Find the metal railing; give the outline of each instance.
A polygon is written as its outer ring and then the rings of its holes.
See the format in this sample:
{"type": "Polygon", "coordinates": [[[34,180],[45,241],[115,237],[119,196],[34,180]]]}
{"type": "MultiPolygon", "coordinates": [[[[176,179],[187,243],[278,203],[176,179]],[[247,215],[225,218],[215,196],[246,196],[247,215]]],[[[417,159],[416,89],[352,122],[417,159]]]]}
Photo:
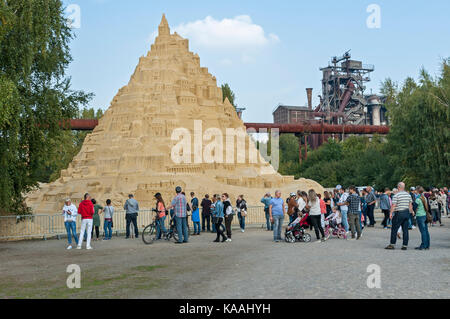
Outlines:
{"type": "MultiPolygon", "coordinates": [[[[64,221],[64,217],[60,212],[55,214],[41,215],[17,216],[0,216],[0,241],[30,239],[38,239],[59,238],[67,235],[64,221]]],[[[265,227],[266,223],[265,214],[264,210],[262,206],[249,206],[245,222],[246,226],[256,227],[265,227]]],[[[117,235],[124,233],[126,230],[126,215],[125,211],[116,211],[113,216],[113,233],[117,235]]],[[[145,226],[149,225],[153,220],[155,213],[150,210],[143,210],[138,213],[137,222],[139,232],[141,232],[145,226]]],[[[79,233],[81,226],[81,216],[77,215],[77,233],[79,233]]],[[[232,226],[239,227],[239,220],[236,214],[233,219],[232,226]]],[[[100,214],[100,233],[103,234],[103,216],[100,214]]],[[[191,232],[194,229],[192,219],[189,215],[188,221],[191,232]]],[[[170,216],[165,221],[166,228],[169,228],[170,216]]],[[[201,219],[201,208],[200,210],[200,221],[201,219]]]]}

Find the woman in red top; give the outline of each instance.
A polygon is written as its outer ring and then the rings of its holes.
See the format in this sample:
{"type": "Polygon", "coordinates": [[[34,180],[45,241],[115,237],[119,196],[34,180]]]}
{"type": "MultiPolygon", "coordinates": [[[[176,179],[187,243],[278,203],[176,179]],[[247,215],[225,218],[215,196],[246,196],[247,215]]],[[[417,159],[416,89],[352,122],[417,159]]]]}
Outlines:
{"type": "Polygon", "coordinates": [[[325,215],[327,212],[326,205],[325,201],[320,197],[322,197],[321,194],[317,194],[317,195],[319,199],[321,214],[321,224],[323,229],[325,226],[325,215]]]}
{"type": "Polygon", "coordinates": [[[157,202],[156,203],[156,211],[157,209],[156,216],[157,229],[156,236],[156,240],[160,240],[162,235],[163,234],[167,232],[166,227],[165,229],[166,209],[165,204],[161,194],[157,193],[155,196],[157,202]]]}

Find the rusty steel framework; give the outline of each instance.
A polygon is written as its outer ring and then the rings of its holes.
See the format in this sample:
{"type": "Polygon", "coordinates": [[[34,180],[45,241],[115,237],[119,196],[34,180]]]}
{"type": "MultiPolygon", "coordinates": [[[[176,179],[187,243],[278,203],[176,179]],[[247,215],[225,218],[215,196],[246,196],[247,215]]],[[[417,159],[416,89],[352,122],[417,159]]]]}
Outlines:
{"type": "Polygon", "coordinates": [[[348,50],[345,54],[339,57],[333,57],[328,66],[320,69],[323,73],[321,102],[315,110],[316,114],[321,115],[324,121],[335,124],[349,123],[357,125],[360,124],[373,124],[369,113],[368,104],[368,100],[364,93],[366,89],[365,84],[370,81],[370,74],[375,69],[373,65],[363,65],[361,61],[352,60],[348,50]]]}

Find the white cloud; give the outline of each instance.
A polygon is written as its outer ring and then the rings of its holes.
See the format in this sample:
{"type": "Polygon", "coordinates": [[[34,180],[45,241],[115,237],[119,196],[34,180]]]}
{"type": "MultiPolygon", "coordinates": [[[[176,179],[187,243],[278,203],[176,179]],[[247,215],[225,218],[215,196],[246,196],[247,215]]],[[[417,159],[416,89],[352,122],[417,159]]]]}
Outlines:
{"type": "Polygon", "coordinates": [[[205,19],[181,24],[173,29],[182,36],[189,39],[192,43],[210,49],[236,49],[247,50],[256,49],[280,41],[277,35],[272,33],[266,35],[262,26],[253,23],[251,17],[247,15],[242,15],[232,18],[225,18],[219,21],[208,15],[205,19]]]}

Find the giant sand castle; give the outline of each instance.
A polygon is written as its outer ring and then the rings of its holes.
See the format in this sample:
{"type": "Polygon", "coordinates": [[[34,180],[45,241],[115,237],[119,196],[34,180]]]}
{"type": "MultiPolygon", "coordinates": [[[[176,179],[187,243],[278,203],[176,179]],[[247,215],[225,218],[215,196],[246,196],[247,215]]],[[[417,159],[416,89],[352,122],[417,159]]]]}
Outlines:
{"type": "MultiPolygon", "coordinates": [[[[233,201],[239,194],[244,194],[250,205],[260,205],[260,200],[265,192],[280,189],[285,197],[289,192],[313,188],[320,193],[324,189],[316,182],[304,179],[296,180],[292,177],[279,175],[260,155],[257,161],[250,160],[250,154],[259,154],[253,142],[245,132],[246,150],[245,162],[239,161],[230,162],[224,161],[208,162],[197,156],[202,149],[193,149],[192,163],[175,163],[171,155],[173,148],[180,141],[171,139],[175,128],[184,128],[191,132],[194,141],[194,120],[200,120],[204,135],[209,128],[216,128],[225,133],[227,128],[246,130],[245,126],[228,100],[223,101],[221,88],[217,86],[216,78],[209,73],[207,68],[201,67],[199,56],[189,51],[188,40],[175,33],[171,34],[167,20],[163,14],[158,35],[147,56],[141,58],[128,84],[120,89],[94,131],[87,136],[79,153],[54,183],[40,185],[39,189],[27,195],[27,203],[35,213],[47,213],[59,211],[65,198],[71,198],[74,203],[79,203],[86,191],[103,204],[109,197],[115,206],[122,207],[129,193],[134,194],[141,207],[150,208],[154,206],[154,193],[161,192],[167,203],[173,197],[175,187],[179,185],[188,193],[194,191],[200,198],[205,194],[228,192],[233,201]]],[[[209,143],[203,142],[203,150],[209,143]]]]}

